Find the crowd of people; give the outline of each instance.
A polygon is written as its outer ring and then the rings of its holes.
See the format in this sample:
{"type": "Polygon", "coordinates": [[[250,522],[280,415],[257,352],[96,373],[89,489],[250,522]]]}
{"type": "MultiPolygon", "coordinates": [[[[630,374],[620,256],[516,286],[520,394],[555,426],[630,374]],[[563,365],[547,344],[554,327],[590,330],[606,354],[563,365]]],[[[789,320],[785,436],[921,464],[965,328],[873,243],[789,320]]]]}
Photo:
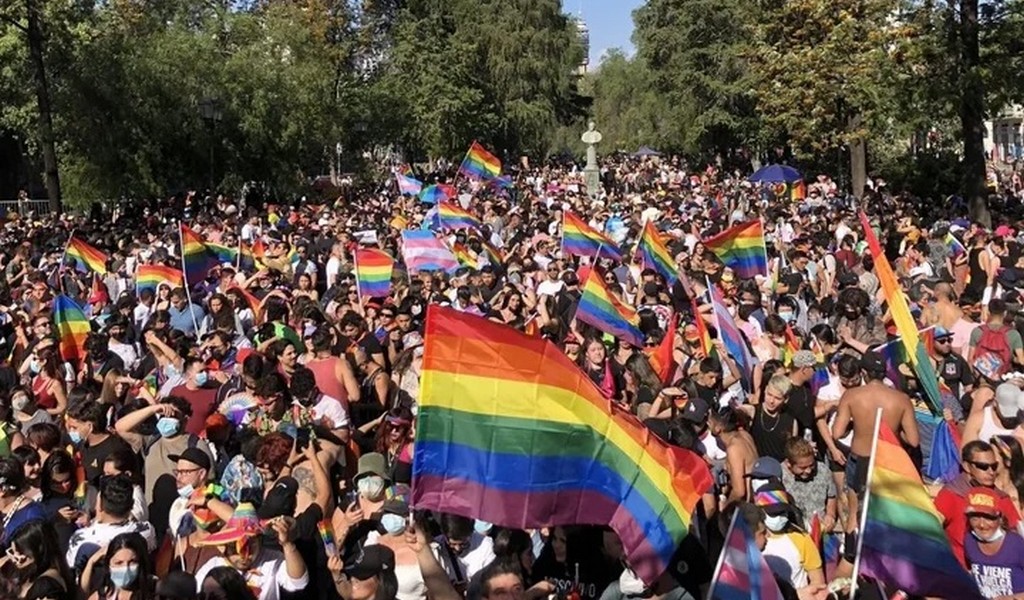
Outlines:
{"type": "MultiPolygon", "coordinates": [[[[786,598],[825,598],[850,575],[877,410],[921,463],[929,459],[916,416],[929,410],[922,387],[908,364],[894,371],[878,349],[897,336],[856,212],[866,210],[905,289],[920,328],[931,331],[930,358],[943,385],[943,414],[963,436],[960,474],[931,486],[951,544],[986,598],[1024,597],[1024,540],[1018,530],[1024,493],[1024,378],[1024,345],[1016,320],[1024,257],[1017,224],[999,220],[991,230],[969,220],[958,203],[943,205],[889,192],[880,181],[858,202],[825,176],[809,182],[805,200],[712,166],[698,170],[676,158],[605,159],[599,193],[588,195],[578,168],[558,165],[513,169],[511,185],[494,186],[446,173],[420,173],[423,179],[452,182],[464,206],[485,224],[480,230],[437,231],[465,263],[454,272],[412,272],[402,267],[402,229],[431,227],[430,205],[398,192],[393,180],[331,200],[273,204],[191,194],[82,217],[8,214],[0,232],[0,491],[2,598],[135,600],[236,599],[454,600],[458,598],[703,599],[733,513],[747,522],[786,598]],[[458,515],[416,511],[409,502],[426,307],[443,304],[552,341],[607,395],[663,439],[704,456],[715,478],[673,567],[656,582],[642,582],[624,561],[620,542],[608,527],[564,524],[526,532],[458,515]],[[204,281],[136,290],[135,274],[143,264],[181,267],[180,224],[227,248],[264,246],[258,260],[219,263],[204,281]],[[585,274],[596,268],[619,299],[637,308],[646,347],[636,348],[574,319],[585,274]],[[753,279],[741,279],[701,242],[732,225],[756,218],[764,223],[769,271],[753,279]],[[569,256],[561,251],[563,212],[571,211],[621,245],[624,262],[569,256]],[[352,263],[357,247],[379,247],[398,261],[387,297],[362,297],[352,263]],[[84,309],[90,322],[83,361],[64,361],[52,303],[62,293],[84,309]],[[656,223],[684,277],[672,282],[633,260],[631,251],[646,221],[656,223]],[[757,361],[749,375],[724,348],[708,301],[707,286],[717,286],[757,361]],[[103,274],[79,270],[64,254],[71,233],[108,255],[103,274]],[[664,380],[655,372],[648,354],[671,334],[675,367],[664,380]],[[839,540],[839,553],[827,552],[821,538],[839,540]]],[[[877,587],[861,586],[860,598],[879,594],[877,587]]]]}

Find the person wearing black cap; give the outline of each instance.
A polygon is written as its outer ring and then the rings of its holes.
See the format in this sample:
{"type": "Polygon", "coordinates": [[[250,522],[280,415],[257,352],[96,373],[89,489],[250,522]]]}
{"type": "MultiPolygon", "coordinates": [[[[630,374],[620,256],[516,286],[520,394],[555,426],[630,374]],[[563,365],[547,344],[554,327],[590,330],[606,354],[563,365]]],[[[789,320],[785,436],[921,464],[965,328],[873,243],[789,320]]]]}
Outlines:
{"type": "Polygon", "coordinates": [[[337,593],[346,600],[371,600],[377,598],[395,598],[398,590],[398,584],[395,572],[395,555],[391,549],[378,544],[363,546],[357,556],[349,564],[344,565],[338,556],[331,557],[328,564],[337,593]]]}

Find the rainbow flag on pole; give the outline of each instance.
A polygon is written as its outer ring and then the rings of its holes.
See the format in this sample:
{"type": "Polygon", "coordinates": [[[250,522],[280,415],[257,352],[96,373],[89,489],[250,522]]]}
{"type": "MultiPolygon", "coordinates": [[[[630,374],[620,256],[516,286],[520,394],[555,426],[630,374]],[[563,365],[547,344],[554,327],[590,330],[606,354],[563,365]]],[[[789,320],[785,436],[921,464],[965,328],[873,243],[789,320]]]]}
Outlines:
{"type": "Polygon", "coordinates": [[[459,168],[459,173],[472,178],[495,178],[500,175],[502,166],[500,160],[475,141],[473,141],[464,159],[459,168]]]}
{"type": "Polygon", "coordinates": [[[358,248],[355,253],[355,267],[357,287],[360,296],[364,298],[383,297],[387,296],[390,290],[394,259],[382,250],[367,248],[358,248]]]}
{"type": "Polygon", "coordinates": [[[645,267],[654,269],[663,276],[670,287],[678,278],[678,274],[673,257],[666,244],[657,231],[652,221],[647,221],[637,245],[637,251],[642,258],[645,267]]]}
{"type": "Polygon", "coordinates": [[[737,509],[734,514],[719,560],[719,565],[713,578],[708,596],[709,600],[783,600],[783,596],[771,570],[756,543],[755,537],[737,509]]]}
{"type": "Polygon", "coordinates": [[[464,229],[469,229],[480,232],[482,225],[480,220],[457,204],[446,201],[441,201],[438,206],[437,218],[441,228],[453,230],[464,229]]]}
{"type": "Polygon", "coordinates": [[[875,443],[869,473],[857,564],[855,572],[874,578],[888,587],[903,590],[913,595],[965,599],[981,598],[974,580],[955,557],[943,527],[944,518],[936,509],[913,463],[890,428],[877,417],[875,443]]]}
{"type": "Polygon", "coordinates": [[[563,215],[563,230],[562,251],[566,254],[571,255],[592,257],[600,251],[600,256],[616,261],[622,261],[622,255],[617,246],[610,238],[592,228],[584,221],[570,212],[566,210],[563,215]]]}
{"type": "Polygon", "coordinates": [[[210,270],[220,263],[217,256],[209,250],[199,235],[182,223],[180,229],[182,261],[186,282],[197,283],[206,278],[210,270]]]}
{"type": "Polygon", "coordinates": [[[762,224],[760,220],[755,220],[738,224],[703,242],[706,248],[710,250],[720,258],[724,264],[732,269],[739,279],[750,279],[758,275],[768,275],[767,256],[762,224]]]}
{"type": "Polygon", "coordinates": [[[53,309],[55,329],[57,334],[61,358],[66,361],[80,361],[86,357],[85,344],[86,339],[91,330],[91,326],[83,310],[71,299],[65,295],[61,294],[54,299],[53,309]]]}
{"type": "Polygon", "coordinates": [[[694,453],[666,444],[626,413],[613,408],[593,382],[553,344],[542,338],[530,337],[504,325],[432,304],[427,313],[423,367],[413,465],[413,502],[417,508],[452,513],[518,529],[577,524],[607,524],[616,532],[624,547],[627,563],[645,582],[652,583],[666,570],[681,540],[686,536],[697,504],[712,482],[707,465],[694,453]]]}
{"type": "Polygon", "coordinates": [[[875,264],[875,272],[882,288],[892,317],[902,341],[905,352],[916,373],[934,414],[942,414],[943,404],[936,374],[927,353],[926,347],[921,343],[916,323],[910,311],[906,297],[871,227],[866,215],[861,211],[860,217],[866,240],[875,264]]]}
{"type": "Polygon", "coordinates": [[[597,269],[591,268],[583,287],[576,314],[576,318],[606,333],[613,335],[638,348],[644,348],[644,336],[638,328],[639,319],[636,310],[610,293],[597,269]]]}
{"type": "Polygon", "coordinates": [[[212,253],[217,259],[219,263],[234,263],[238,257],[238,249],[210,242],[204,242],[205,245],[208,251],[212,253]]]}
{"type": "Polygon", "coordinates": [[[71,258],[75,261],[77,269],[84,272],[92,271],[99,274],[104,275],[107,273],[106,264],[108,257],[106,254],[80,239],[72,237],[69,241],[66,251],[66,256],[71,258]]]}
{"type": "Polygon", "coordinates": [[[136,285],[135,287],[137,295],[146,289],[151,289],[155,293],[159,285],[166,283],[173,288],[182,286],[184,282],[184,275],[182,271],[168,266],[151,264],[147,264],[138,266],[135,274],[136,280],[136,285]]]}

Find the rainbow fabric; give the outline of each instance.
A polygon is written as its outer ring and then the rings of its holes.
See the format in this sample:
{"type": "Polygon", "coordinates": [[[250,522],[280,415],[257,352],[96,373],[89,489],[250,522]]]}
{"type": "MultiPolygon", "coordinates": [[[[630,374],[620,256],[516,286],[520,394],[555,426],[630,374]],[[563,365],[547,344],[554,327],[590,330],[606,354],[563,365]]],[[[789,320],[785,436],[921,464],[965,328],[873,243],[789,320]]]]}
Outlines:
{"type": "Polygon", "coordinates": [[[630,415],[615,409],[590,379],[553,344],[541,338],[527,336],[504,325],[432,304],[428,310],[413,469],[413,506],[480,519],[504,527],[526,529],[548,526],[593,523],[608,524],[620,537],[629,564],[645,582],[652,582],[667,568],[677,547],[688,531],[696,504],[712,483],[706,464],[696,454],[664,443],[630,415]]]}
{"type": "Polygon", "coordinates": [[[439,203],[437,216],[440,227],[448,230],[469,229],[476,231],[480,231],[482,227],[481,221],[460,206],[451,202],[443,201],[439,203]]]}
{"type": "Polygon", "coordinates": [[[673,257],[667,246],[655,228],[653,221],[647,221],[637,245],[637,252],[642,258],[645,267],[654,269],[663,276],[670,287],[678,278],[678,274],[673,257]]]}
{"type": "Polygon", "coordinates": [[[412,177],[396,171],[395,176],[399,190],[402,195],[410,195],[414,196],[419,195],[423,188],[422,182],[412,177]]]}
{"type": "Polygon", "coordinates": [[[252,272],[264,269],[266,267],[261,260],[265,254],[265,250],[262,249],[262,241],[257,241],[251,249],[245,242],[240,242],[239,251],[239,270],[246,272],[252,272]],[[258,257],[255,252],[257,243],[261,251],[258,257]]]}
{"type": "Polygon", "coordinates": [[[720,565],[708,596],[709,600],[780,600],[784,598],[765,559],[757,546],[756,540],[739,511],[735,511],[722,553],[720,565]]]}
{"type": "Polygon", "coordinates": [[[563,217],[563,231],[562,252],[569,255],[593,257],[600,250],[601,256],[615,261],[622,261],[622,255],[617,246],[610,238],[594,229],[581,219],[570,212],[565,210],[563,217]]]}
{"type": "Polygon", "coordinates": [[[186,282],[198,283],[207,277],[210,270],[219,264],[217,256],[209,250],[199,235],[182,223],[180,229],[182,259],[186,282]]]}
{"type": "Polygon", "coordinates": [[[874,459],[868,480],[865,517],[862,527],[859,561],[859,573],[873,578],[893,589],[901,589],[913,595],[969,599],[980,598],[975,582],[955,557],[943,527],[944,518],[936,509],[913,463],[890,428],[883,422],[879,422],[874,459]]]}
{"type": "Polygon", "coordinates": [[[583,286],[576,314],[577,319],[594,327],[603,332],[613,335],[638,348],[644,348],[644,336],[638,328],[639,319],[636,310],[610,293],[597,269],[591,269],[583,286]]]}
{"type": "Polygon", "coordinates": [[[456,242],[451,245],[451,249],[453,254],[456,258],[460,265],[474,269],[478,268],[478,261],[476,257],[465,244],[456,242]]]}
{"type": "Polygon", "coordinates": [[[419,194],[419,198],[423,203],[432,204],[436,204],[440,202],[448,200],[453,196],[449,194],[447,186],[435,185],[430,185],[423,188],[419,194]]]}
{"type": "Polygon", "coordinates": [[[701,345],[701,349],[704,357],[710,356],[713,347],[709,332],[700,311],[696,298],[691,298],[691,307],[694,317],[695,325],[701,345]]]}
{"type": "Polygon", "coordinates": [[[229,247],[219,244],[209,242],[205,242],[206,249],[216,256],[219,263],[234,263],[238,256],[238,249],[229,247]]]}
{"type": "Polygon", "coordinates": [[[906,354],[916,373],[934,414],[941,414],[943,406],[938,384],[938,379],[927,353],[927,349],[920,342],[917,326],[909,308],[907,300],[878,240],[875,235],[865,214],[861,211],[860,218],[866,240],[875,264],[875,272],[882,287],[889,310],[901,339],[906,354]]]}
{"type": "Polygon", "coordinates": [[[107,255],[84,241],[73,237],[69,241],[66,251],[66,256],[71,258],[75,261],[77,269],[84,272],[92,271],[99,274],[104,275],[107,273],[106,265],[107,255]]]}
{"type": "Polygon", "coordinates": [[[413,274],[423,271],[454,271],[459,268],[459,262],[449,249],[428,230],[404,230],[402,234],[403,245],[402,252],[405,264],[409,272],[413,274]]]}
{"type": "Polygon", "coordinates": [[[490,265],[498,266],[504,263],[505,257],[503,252],[485,239],[480,238],[481,247],[486,255],[490,265]]]}
{"type": "Polygon", "coordinates": [[[952,260],[956,260],[967,253],[966,249],[960,241],[954,236],[952,232],[948,232],[945,239],[945,243],[950,253],[952,260]]]}
{"type": "Polygon", "coordinates": [[[368,248],[360,248],[355,251],[355,264],[356,278],[359,295],[363,298],[386,297],[390,290],[394,261],[391,256],[381,250],[368,248]]]}
{"type": "Polygon", "coordinates": [[[173,289],[183,285],[184,277],[183,272],[168,266],[148,264],[139,266],[136,271],[136,285],[135,287],[137,295],[146,289],[151,289],[155,293],[159,285],[167,283],[173,289]]]}
{"type": "Polygon", "coordinates": [[[807,189],[805,181],[801,179],[789,184],[790,200],[793,201],[805,200],[807,196],[807,189]]]}
{"type": "Polygon", "coordinates": [[[321,539],[324,545],[325,552],[328,557],[335,556],[337,553],[337,549],[333,533],[333,529],[331,521],[327,519],[319,521],[317,528],[321,539]]]}
{"type": "Polygon", "coordinates": [[[737,277],[741,279],[750,279],[758,275],[767,275],[768,271],[765,242],[763,232],[763,228],[760,220],[754,220],[736,225],[703,242],[706,248],[710,250],[720,258],[724,264],[732,269],[737,277]]]}
{"type": "Polygon", "coordinates": [[[676,363],[674,359],[675,339],[678,321],[678,314],[673,314],[671,318],[662,341],[657,347],[643,349],[646,355],[653,371],[657,374],[661,382],[668,386],[676,369],[676,363]]]}
{"type": "Polygon", "coordinates": [[[500,175],[502,166],[500,160],[475,141],[473,141],[464,159],[459,168],[459,173],[472,178],[495,178],[500,175]]]}
{"type": "Polygon", "coordinates": [[[726,307],[720,291],[708,282],[711,299],[718,330],[718,336],[722,341],[728,354],[735,360],[743,378],[744,386],[752,386],[753,382],[752,376],[753,372],[754,360],[750,353],[742,334],[726,307]]]}
{"type": "Polygon", "coordinates": [[[83,310],[70,298],[62,294],[54,298],[53,309],[54,323],[58,339],[61,358],[66,361],[77,361],[84,360],[86,356],[85,343],[87,337],[91,330],[90,324],[83,310]]]}

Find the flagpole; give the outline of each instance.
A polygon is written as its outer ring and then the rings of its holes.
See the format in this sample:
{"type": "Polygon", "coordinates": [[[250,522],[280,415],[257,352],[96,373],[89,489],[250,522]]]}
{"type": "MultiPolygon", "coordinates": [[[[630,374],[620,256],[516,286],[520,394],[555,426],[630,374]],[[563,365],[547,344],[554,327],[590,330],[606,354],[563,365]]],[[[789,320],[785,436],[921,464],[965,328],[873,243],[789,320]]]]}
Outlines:
{"type": "Polygon", "coordinates": [[[353,252],[353,269],[355,277],[355,282],[357,290],[357,298],[358,298],[360,307],[362,307],[363,301],[361,290],[359,283],[359,279],[358,258],[357,260],[358,252],[358,247],[353,252]]]}
{"type": "Polygon", "coordinates": [[[865,484],[865,490],[863,504],[861,508],[861,513],[857,528],[857,546],[851,578],[851,586],[849,594],[849,598],[854,598],[856,594],[857,582],[863,544],[864,530],[864,523],[866,519],[870,494],[870,483],[875,464],[877,447],[879,438],[882,413],[882,409],[880,406],[876,411],[876,416],[872,441],[872,445],[865,484]]]}
{"type": "Polygon", "coordinates": [[[769,271],[765,273],[765,277],[770,276],[770,269],[768,269],[768,263],[767,246],[764,235],[765,229],[763,217],[758,218],[761,229],[761,235],[762,249],[764,257],[764,263],[767,270],[769,271]]]}
{"type": "MultiPolygon", "coordinates": [[[[179,223],[179,240],[182,266],[183,280],[185,284],[184,288],[189,307],[189,311],[192,319],[197,340],[199,336],[199,326],[194,312],[189,288],[189,284],[185,262],[185,250],[183,238],[183,224],[179,223]]],[[[159,284],[156,288],[159,289],[159,284]]]]}
{"type": "Polygon", "coordinates": [[[73,239],[74,234],[76,231],[76,229],[72,229],[66,242],[62,256],[60,262],[61,267],[65,263],[67,251],[73,239]]]}
{"type": "Polygon", "coordinates": [[[707,598],[710,600],[714,600],[714,592],[724,563],[724,559],[728,548],[728,542],[735,527],[736,521],[739,516],[739,511],[738,507],[734,509],[732,518],[725,536],[725,543],[719,555],[713,574],[710,587],[707,598]]]}
{"type": "Polygon", "coordinates": [[[242,247],[243,249],[242,243],[243,244],[241,236],[239,234],[238,245],[238,250],[236,260],[236,272],[240,273],[241,271],[242,247]]]}

